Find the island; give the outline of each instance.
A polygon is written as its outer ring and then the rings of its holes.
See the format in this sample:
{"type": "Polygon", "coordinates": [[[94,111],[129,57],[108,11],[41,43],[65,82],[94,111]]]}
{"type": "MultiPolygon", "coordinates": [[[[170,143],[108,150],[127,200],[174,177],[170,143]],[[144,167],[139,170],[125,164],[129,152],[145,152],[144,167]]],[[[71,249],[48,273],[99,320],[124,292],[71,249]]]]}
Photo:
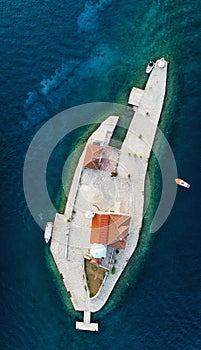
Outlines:
{"type": "Polygon", "coordinates": [[[144,203],[145,179],[151,151],[162,109],[166,90],[167,70],[168,62],[162,57],[152,64],[148,70],[148,79],[144,90],[133,87],[129,96],[128,105],[132,107],[133,116],[125,138],[120,149],[111,146],[110,142],[118,121],[118,116],[109,116],[89,138],[77,166],[68,196],[64,214],[57,213],[54,221],[50,249],[53,257],[75,310],[84,312],[83,322],[76,322],[76,329],[92,331],[98,331],[98,323],[91,322],[91,314],[100,310],[105,304],[136,248],[142,226],[144,203]]]}

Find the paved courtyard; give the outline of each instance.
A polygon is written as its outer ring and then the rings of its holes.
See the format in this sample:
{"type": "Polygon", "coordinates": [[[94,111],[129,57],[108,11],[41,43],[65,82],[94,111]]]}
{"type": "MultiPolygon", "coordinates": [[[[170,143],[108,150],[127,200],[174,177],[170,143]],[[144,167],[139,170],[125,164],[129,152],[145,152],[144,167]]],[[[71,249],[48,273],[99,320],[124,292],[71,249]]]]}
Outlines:
{"type": "MultiPolygon", "coordinates": [[[[157,63],[149,77],[145,90],[140,92],[139,106],[135,107],[135,113],[120,152],[107,150],[106,156],[102,166],[102,170],[82,169],[84,155],[82,155],[75,173],[64,215],[57,214],[55,221],[51,246],[52,253],[58,267],[64,278],[64,283],[71,293],[72,302],[76,310],[96,312],[103,307],[125,267],[136,248],[142,224],[144,201],[144,190],[145,178],[149,159],[165,95],[167,68],[167,63],[162,67],[157,63]],[[94,210],[101,211],[111,211],[129,214],[131,217],[126,247],[119,252],[115,262],[115,274],[108,272],[101,288],[95,297],[89,298],[84,268],[84,256],[89,254],[90,244],[91,220],[87,218],[86,213],[94,210]],[[116,165],[118,159],[117,176],[112,177],[110,172],[116,165]]],[[[104,122],[89,139],[88,143],[100,141],[100,145],[108,144],[118,119],[118,116],[111,116],[104,122]]]]}

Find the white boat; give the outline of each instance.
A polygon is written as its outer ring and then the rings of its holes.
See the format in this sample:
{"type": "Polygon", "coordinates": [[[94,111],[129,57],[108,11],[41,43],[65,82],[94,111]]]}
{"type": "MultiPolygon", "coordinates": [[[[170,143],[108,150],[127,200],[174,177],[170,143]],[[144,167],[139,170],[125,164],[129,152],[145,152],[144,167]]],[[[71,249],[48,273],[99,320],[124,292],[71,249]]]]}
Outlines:
{"type": "Polygon", "coordinates": [[[152,70],[154,68],[155,64],[153,61],[150,61],[146,68],[146,73],[149,74],[152,70]]]}
{"type": "Polygon", "coordinates": [[[183,180],[179,178],[176,178],[175,181],[177,184],[183,187],[190,188],[190,184],[183,180]]]}
{"type": "Polygon", "coordinates": [[[52,235],[53,225],[53,223],[51,222],[47,222],[44,234],[44,238],[46,243],[47,243],[49,242],[52,235]]]}

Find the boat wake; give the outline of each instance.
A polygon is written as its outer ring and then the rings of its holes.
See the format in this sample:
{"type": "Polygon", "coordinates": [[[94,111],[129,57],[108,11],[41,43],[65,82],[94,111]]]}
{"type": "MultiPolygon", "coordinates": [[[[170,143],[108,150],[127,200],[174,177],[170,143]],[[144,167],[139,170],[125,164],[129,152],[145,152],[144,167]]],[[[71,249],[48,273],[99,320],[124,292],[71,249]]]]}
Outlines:
{"type": "Polygon", "coordinates": [[[109,46],[104,44],[97,44],[94,48],[90,56],[82,63],[78,60],[71,60],[65,63],[64,62],[60,68],[57,68],[52,76],[48,78],[44,78],[39,84],[37,88],[32,91],[28,92],[28,96],[24,104],[25,111],[27,119],[22,122],[23,129],[27,129],[36,125],[44,119],[52,116],[60,111],[62,102],[66,100],[75,88],[77,93],[71,97],[71,105],[67,106],[68,107],[85,102],[81,100],[76,101],[76,99],[83,95],[84,82],[88,79],[98,79],[99,81],[106,80],[111,68],[114,64],[115,56],[109,46]]]}
{"type": "Polygon", "coordinates": [[[78,32],[81,33],[91,33],[97,30],[99,26],[98,21],[99,17],[99,13],[104,10],[104,5],[105,7],[113,2],[111,1],[113,0],[100,0],[95,4],[94,5],[92,1],[87,1],[84,8],[83,12],[79,15],[77,22],[78,28],[78,32]]]}

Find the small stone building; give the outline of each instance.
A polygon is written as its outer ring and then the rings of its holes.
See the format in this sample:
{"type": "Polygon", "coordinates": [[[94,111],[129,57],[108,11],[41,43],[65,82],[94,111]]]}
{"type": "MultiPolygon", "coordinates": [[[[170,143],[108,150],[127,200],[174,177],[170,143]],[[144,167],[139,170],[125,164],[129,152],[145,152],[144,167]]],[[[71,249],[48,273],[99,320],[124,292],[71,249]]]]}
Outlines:
{"type": "Polygon", "coordinates": [[[114,248],[125,249],[126,245],[126,239],[127,239],[130,220],[130,216],[124,214],[108,213],[96,213],[92,220],[92,225],[90,241],[91,244],[101,244],[105,246],[109,246],[114,248]]]}

